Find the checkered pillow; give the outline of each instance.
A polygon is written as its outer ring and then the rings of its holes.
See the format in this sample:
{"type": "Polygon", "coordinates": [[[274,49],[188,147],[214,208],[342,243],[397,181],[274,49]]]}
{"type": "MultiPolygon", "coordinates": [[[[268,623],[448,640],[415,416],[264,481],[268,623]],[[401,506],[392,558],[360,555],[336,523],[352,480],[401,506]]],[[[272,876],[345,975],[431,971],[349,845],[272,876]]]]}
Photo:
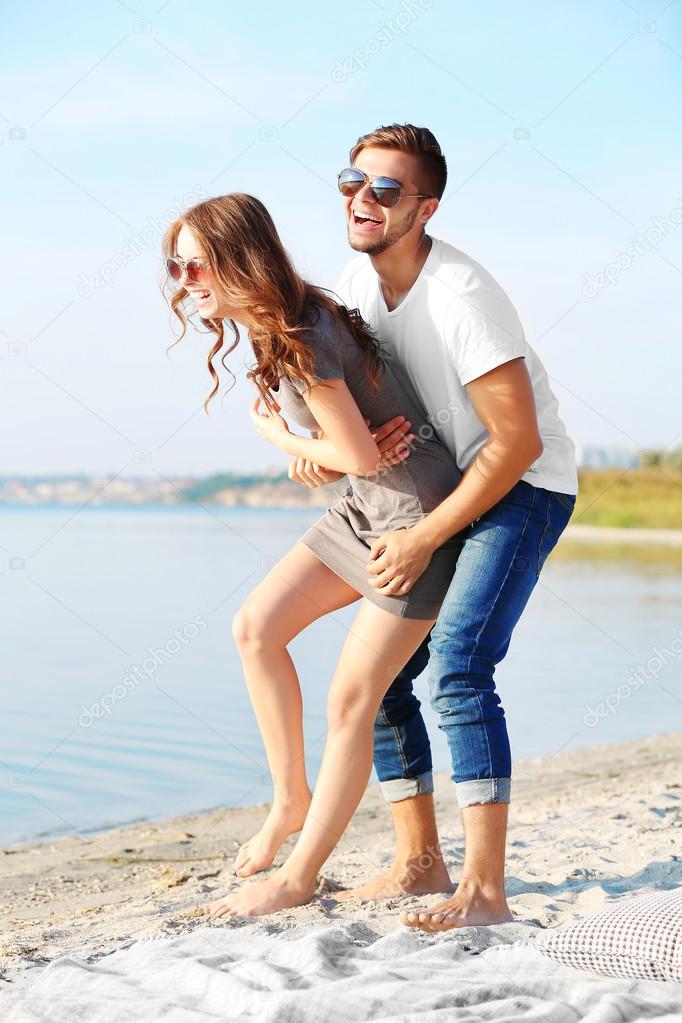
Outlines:
{"type": "Polygon", "coordinates": [[[672,891],[622,900],[616,905],[600,911],[562,929],[538,945],[538,949],[565,965],[613,976],[637,979],[682,981],[682,888],[672,891]]]}

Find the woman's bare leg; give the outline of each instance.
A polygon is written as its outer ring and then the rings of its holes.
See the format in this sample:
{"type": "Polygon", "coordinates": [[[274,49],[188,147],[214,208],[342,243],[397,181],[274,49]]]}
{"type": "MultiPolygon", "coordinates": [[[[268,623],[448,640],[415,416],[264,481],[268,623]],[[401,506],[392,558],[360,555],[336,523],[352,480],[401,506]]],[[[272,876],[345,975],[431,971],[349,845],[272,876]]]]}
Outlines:
{"type": "Polygon", "coordinates": [[[327,743],[312,801],[302,830],[295,847],[285,864],[273,876],[214,903],[207,910],[213,916],[260,915],[308,902],[316,887],[318,872],[339,841],[362,797],[371,771],[373,751],[373,725],[381,700],[396,674],[413,654],[436,620],[407,619],[392,615],[365,599],[346,639],[329,693],[327,743]]]}
{"type": "Polygon", "coordinates": [[[302,827],[311,799],[305,768],[300,684],[286,645],[313,621],[358,599],[359,594],[321,562],[311,550],[299,541],[277,564],[250,594],[233,621],[233,633],[240,655],[250,697],[265,746],[274,792],[272,807],[260,831],[240,847],[235,862],[235,872],[245,878],[270,866],[283,840],[302,827]]]}

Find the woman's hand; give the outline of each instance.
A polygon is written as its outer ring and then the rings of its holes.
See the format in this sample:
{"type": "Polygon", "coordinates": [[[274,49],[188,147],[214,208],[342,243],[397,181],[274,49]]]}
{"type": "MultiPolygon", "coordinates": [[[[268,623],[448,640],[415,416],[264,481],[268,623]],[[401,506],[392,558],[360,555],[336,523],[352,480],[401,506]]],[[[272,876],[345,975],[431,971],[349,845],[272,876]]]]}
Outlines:
{"type": "Polygon", "coordinates": [[[290,432],[287,424],[283,417],[278,414],[280,406],[275,403],[274,408],[278,411],[272,411],[266,407],[266,413],[259,413],[259,407],[263,397],[259,395],[252,404],[250,412],[252,420],[260,435],[275,446],[280,446],[284,436],[290,432]]]}
{"type": "Polygon", "coordinates": [[[289,465],[288,475],[290,480],[301,483],[311,489],[342,479],[346,474],[342,472],[328,469],[315,462],[304,458],[294,458],[289,465]]]}

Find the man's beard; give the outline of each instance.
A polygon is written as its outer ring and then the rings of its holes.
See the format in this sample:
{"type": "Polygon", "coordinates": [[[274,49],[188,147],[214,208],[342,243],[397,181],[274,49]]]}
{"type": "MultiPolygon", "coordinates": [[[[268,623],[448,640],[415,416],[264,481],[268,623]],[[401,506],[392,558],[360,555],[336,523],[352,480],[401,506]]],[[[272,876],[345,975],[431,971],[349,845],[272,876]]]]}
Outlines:
{"type": "Polygon", "coordinates": [[[408,233],[416,219],[419,209],[418,204],[400,221],[393,226],[383,238],[372,241],[369,237],[359,244],[351,240],[350,225],[348,232],[349,245],[355,250],[366,253],[371,256],[376,256],[386,251],[408,233]]]}

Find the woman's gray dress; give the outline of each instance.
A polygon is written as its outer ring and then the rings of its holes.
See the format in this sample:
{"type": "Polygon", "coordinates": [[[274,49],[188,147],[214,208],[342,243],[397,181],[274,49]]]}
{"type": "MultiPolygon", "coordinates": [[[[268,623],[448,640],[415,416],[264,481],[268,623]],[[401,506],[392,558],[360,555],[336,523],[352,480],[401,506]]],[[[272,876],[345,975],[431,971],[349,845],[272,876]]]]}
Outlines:
{"type": "MultiPolygon", "coordinates": [[[[437,436],[418,398],[400,382],[392,369],[390,357],[382,351],[384,370],[378,378],[379,391],[373,392],[364,364],[364,353],[345,324],[337,325],[329,311],[319,308],[319,319],[312,321],[307,341],[315,351],[314,377],[319,380],[343,378],[364,417],[369,419],[372,427],[378,427],[396,415],[404,415],[411,423],[410,432],[416,434],[408,457],[403,463],[380,471],[373,477],[348,476],[349,488],[300,539],[330,569],[375,604],[396,615],[416,619],[436,618],[450,583],[463,541],[456,535],[435,551],[428,567],[406,595],[385,596],[369,584],[367,572],[371,543],[385,532],[414,525],[452,492],[462,476],[452,457],[437,436]]],[[[303,380],[281,376],[277,389],[271,392],[285,417],[311,431],[319,428],[302,395],[306,386],[303,380]]]]}

